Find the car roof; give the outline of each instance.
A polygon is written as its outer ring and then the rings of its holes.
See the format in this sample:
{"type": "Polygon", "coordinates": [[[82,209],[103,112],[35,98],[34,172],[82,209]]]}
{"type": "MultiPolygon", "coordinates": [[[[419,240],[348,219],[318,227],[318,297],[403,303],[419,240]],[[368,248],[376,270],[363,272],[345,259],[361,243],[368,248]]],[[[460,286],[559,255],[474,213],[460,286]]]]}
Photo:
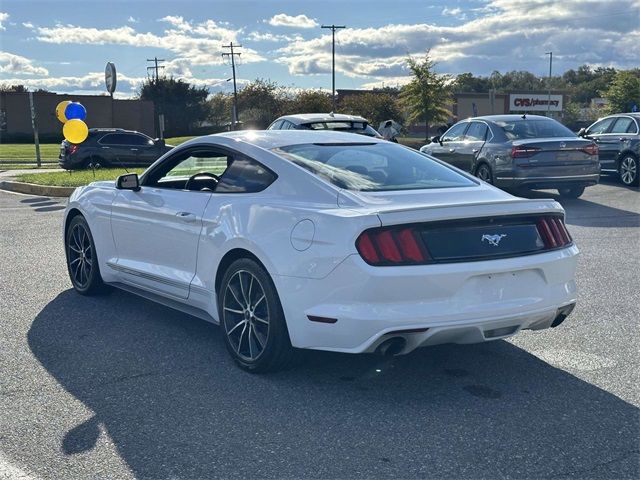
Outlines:
{"type": "Polygon", "coordinates": [[[506,114],[502,115],[489,115],[476,117],[472,117],[466,120],[483,120],[495,122],[506,121],[513,121],[536,120],[553,120],[552,118],[540,115],[518,114],[506,114]]]}
{"type": "Polygon", "coordinates": [[[300,114],[288,115],[280,117],[276,120],[287,120],[297,124],[317,122],[346,121],[356,121],[369,123],[366,119],[360,116],[351,115],[336,113],[308,113],[306,114],[300,114]]]}
{"type": "Polygon", "coordinates": [[[312,130],[245,130],[239,131],[221,133],[198,138],[201,140],[209,139],[214,140],[219,137],[223,137],[228,139],[248,143],[266,149],[278,148],[283,146],[319,143],[342,144],[352,144],[356,143],[360,144],[379,143],[386,141],[372,137],[365,137],[361,135],[352,133],[323,130],[316,131],[312,130]]]}

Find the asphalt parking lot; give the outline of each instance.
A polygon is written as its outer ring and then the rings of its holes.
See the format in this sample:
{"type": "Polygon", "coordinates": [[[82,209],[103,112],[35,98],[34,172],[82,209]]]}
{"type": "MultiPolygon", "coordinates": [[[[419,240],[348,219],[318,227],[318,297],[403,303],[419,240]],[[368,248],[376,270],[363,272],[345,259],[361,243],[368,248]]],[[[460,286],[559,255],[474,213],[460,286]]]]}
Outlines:
{"type": "Polygon", "coordinates": [[[582,199],[565,201],[568,228],[582,252],[578,271],[579,303],[573,315],[558,329],[523,333],[510,340],[470,346],[444,345],[393,359],[310,352],[294,370],[261,377],[244,373],[233,365],[217,327],[119,291],[101,297],[85,298],[74,293],[67,277],[60,229],[65,200],[35,197],[0,192],[0,329],[0,478],[437,478],[640,478],[640,377],[639,342],[640,194],[607,179],[603,184],[588,189],[582,199]]]}

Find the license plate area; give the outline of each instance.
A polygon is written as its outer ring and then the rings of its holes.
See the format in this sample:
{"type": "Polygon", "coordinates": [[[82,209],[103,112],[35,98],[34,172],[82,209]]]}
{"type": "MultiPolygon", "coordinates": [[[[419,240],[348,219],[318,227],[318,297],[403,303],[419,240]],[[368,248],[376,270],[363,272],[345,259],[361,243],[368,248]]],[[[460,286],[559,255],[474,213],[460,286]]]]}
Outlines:
{"type": "Polygon", "coordinates": [[[504,223],[500,224],[477,226],[454,226],[431,229],[422,231],[421,236],[434,261],[444,261],[449,262],[507,257],[522,254],[533,253],[544,249],[544,243],[535,223],[504,223]]]}

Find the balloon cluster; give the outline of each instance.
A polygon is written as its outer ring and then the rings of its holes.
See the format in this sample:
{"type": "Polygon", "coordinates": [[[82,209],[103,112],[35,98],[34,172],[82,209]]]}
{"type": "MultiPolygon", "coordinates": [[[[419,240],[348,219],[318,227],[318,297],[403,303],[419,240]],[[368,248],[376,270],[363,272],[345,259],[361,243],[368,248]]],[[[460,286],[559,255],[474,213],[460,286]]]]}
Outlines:
{"type": "Polygon", "coordinates": [[[87,113],[85,107],[78,102],[62,101],[57,106],[55,110],[56,116],[59,121],[63,123],[63,134],[66,140],[74,144],[82,143],[88,137],[88,127],[84,121],[87,113]]]}

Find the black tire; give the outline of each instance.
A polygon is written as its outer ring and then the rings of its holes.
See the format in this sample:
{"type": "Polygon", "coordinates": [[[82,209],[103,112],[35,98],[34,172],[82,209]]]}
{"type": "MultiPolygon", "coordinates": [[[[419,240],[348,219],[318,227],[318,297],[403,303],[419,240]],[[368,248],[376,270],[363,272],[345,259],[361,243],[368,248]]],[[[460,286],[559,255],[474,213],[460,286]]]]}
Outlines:
{"type": "Polygon", "coordinates": [[[282,307],[274,284],[268,273],[255,260],[248,258],[243,258],[235,261],[229,266],[223,277],[218,294],[218,306],[220,322],[226,346],[234,361],[244,370],[254,373],[265,373],[281,370],[291,365],[296,350],[292,347],[282,307]]]}
{"type": "Polygon", "coordinates": [[[490,184],[493,184],[493,176],[491,168],[488,164],[483,162],[484,163],[480,163],[476,169],[475,174],[476,177],[490,184]]]}
{"type": "Polygon", "coordinates": [[[88,225],[85,219],[82,215],[76,215],[70,222],[65,233],[65,249],[68,271],[70,279],[75,290],[82,295],[90,295],[107,292],[109,290],[108,286],[104,284],[100,273],[95,245],[88,225]]]}
{"type": "Polygon", "coordinates": [[[584,193],[585,187],[583,186],[575,186],[571,187],[567,187],[559,188],[558,191],[561,197],[566,198],[571,198],[575,199],[580,197],[584,193]]]}
{"type": "Polygon", "coordinates": [[[638,158],[631,153],[627,153],[620,159],[618,172],[620,180],[625,186],[638,186],[640,177],[639,174],[639,165],[638,158]]]}

